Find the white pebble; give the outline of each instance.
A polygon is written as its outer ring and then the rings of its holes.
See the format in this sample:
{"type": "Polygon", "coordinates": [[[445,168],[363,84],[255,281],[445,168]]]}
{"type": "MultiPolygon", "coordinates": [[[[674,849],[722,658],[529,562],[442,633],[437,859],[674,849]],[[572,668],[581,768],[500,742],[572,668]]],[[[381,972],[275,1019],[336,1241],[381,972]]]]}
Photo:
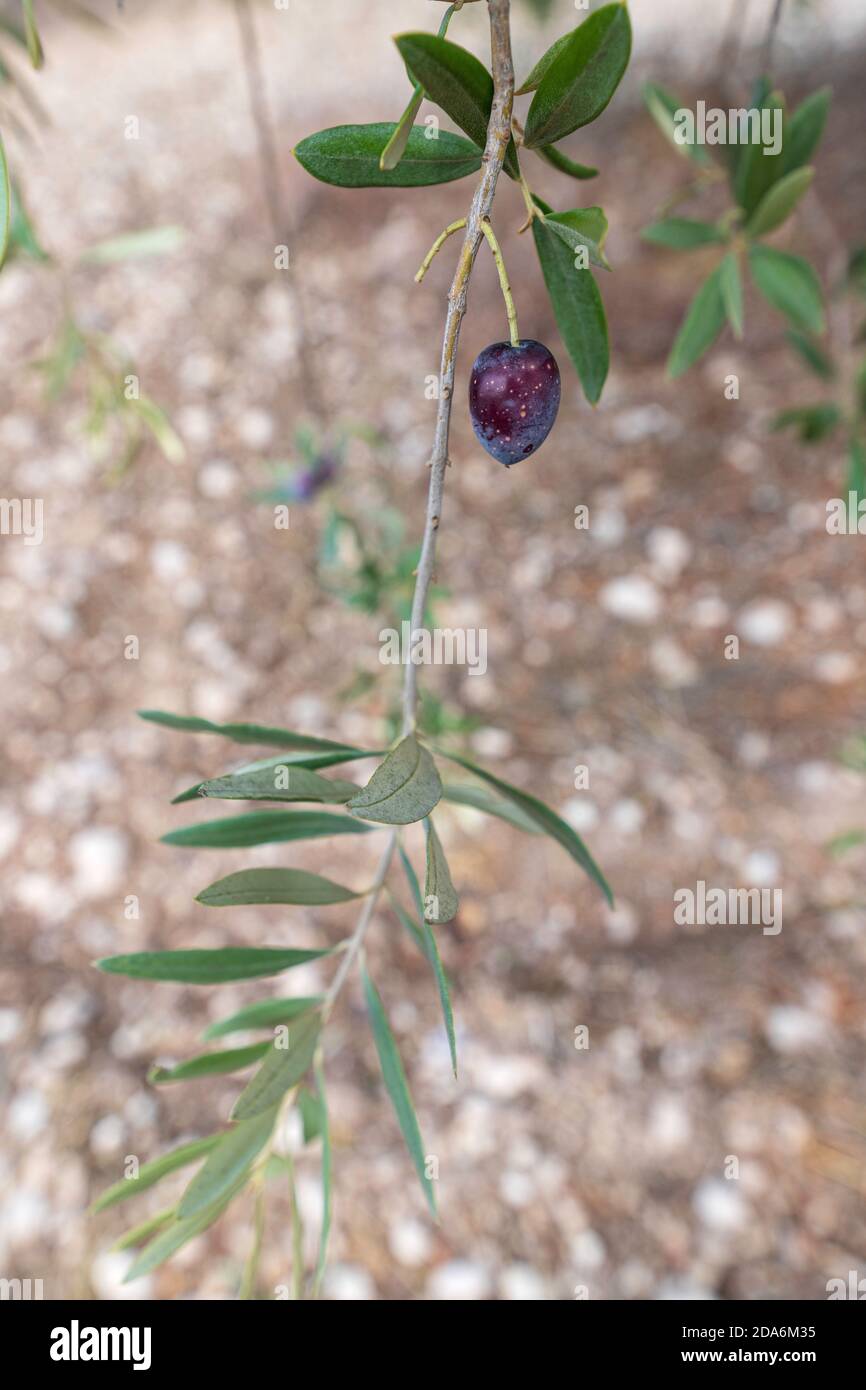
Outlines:
{"type": "Polygon", "coordinates": [[[487,1299],[490,1293],[490,1276],[488,1270],[482,1265],[464,1260],[453,1260],[438,1267],[431,1275],[427,1285],[428,1298],[439,1301],[477,1301],[487,1299]]]}
{"type": "Polygon", "coordinates": [[[731,1232],[741,1229],[749,1219],[749,1209],[737,1188],[734,1180],[706,1178],[700,1182],[693,1193],[692,1205],[696,1215],[703,1225],[720,1232],[731,1232]]]}
{"type": "Polygon", "coordinates": [[[782,641],[790,630],[792,623],[792,614],[790,608],[784,603],[778,600],[769,599],[757,601],[742,610],[737,621],[737,629],[741,638],[758,646],[773,646],[782,641]]]}
{"type": "Polygon", "coordinates": [[[634,574],[612,580],[602,587],[599,596],[600,603],[603,608],[618,618],[641,625],[649,624],[657,620],[661,611],[661,600],[658,591],[650,581],[640,575],[634,574]]]}

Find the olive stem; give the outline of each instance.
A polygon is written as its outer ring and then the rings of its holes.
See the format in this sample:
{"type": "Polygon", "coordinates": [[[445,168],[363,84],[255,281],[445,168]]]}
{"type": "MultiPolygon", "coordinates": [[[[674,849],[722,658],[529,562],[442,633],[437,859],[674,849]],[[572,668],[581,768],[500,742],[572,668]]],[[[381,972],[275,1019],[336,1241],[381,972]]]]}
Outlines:
{"type": "Polygon", "coordinates": [[[525,232],[531,225],[533,220],[537,219],[544,223],[545,219],[544,214],[534,201],[531,191],[525,177],[521,171],[519,180],[519,184],[527,212],[527,220],[519,229],[519,234],[525,232]]]}
{"type": "MultiPolygon", "coordinates": [[[[511,135],[514,81],[509,19],[510,0],[488,0],[494,92],[480,177],[466,221],[465,237],[450,291],[444,331],[439,379],[439,394],[434,441],[431,456],[426,519],[411,611],[411,633],[423,630],[427,597],[434,569],[437,533],[441,517],[459,332],[466,309],[469,282],[476,255],[483,236],[483,219],[490,215],[498,179],[511,135]]],[[[410,662],[405,669],[403,693],[403,731],[406,736],[414,730],[416,719],[418,666],[410,662]]]]}
{"type": "Polygon", "coordinates": [[[500,247],[491,225],[489,218],[485,217],[482,221],[482,231],[488,242],[495,261],[499,277],[500,285],[505,303],[510,333],[511,347],[517,347],[520,342],[518,328],[516,310],[504,261],[500,247]]]}
{"type": "Polygon", "coordinates": [[[463,218],[450,223],[437,238],[428,252],[414,278],[418,284],[422,281],[430,265],[438,252],[449,236],[466,226],[467,219],[463,218]]]}

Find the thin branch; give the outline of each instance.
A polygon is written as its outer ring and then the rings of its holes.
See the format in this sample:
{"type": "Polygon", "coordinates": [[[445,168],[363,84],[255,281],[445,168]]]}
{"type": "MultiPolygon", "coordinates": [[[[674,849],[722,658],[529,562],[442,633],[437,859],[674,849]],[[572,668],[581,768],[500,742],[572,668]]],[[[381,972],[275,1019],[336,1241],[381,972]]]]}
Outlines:
{"type": "Polygon", "coordinates": [[[371,887],[364,900],[355,930],[348,943],[339,968],[326,994],[321,1010],[322,1026],[327,1021],[335,1002],[363,944],[366,933],[371,921],[377,901],[384,884],[397,841],[397,831],[393,830],[389,836],[388,841],[382,855],[371,887]]]}
{"type": "MultiPolygon", "coordinates": [[[[441,358],[438,407],[432,455],[425,526],[411,612],[411,635],[423,629],[425,608],[434,567],[437,533],[441,516],[445,471],[448,464],[448,443],[459,331],[466,308],[469,281],[477,252],[483,236],[483,220],[490,215],[497,183],[510,137],[514,87],[509,18],[510,0],[488,0],[494,94],[480,179],[469,211],[463,244],[449,296],[441,358]]],[[[417,703],[417,666],[408,662],[405,673],[403,697],[403,730],[406,735],[414,729],[417,703]]]]}

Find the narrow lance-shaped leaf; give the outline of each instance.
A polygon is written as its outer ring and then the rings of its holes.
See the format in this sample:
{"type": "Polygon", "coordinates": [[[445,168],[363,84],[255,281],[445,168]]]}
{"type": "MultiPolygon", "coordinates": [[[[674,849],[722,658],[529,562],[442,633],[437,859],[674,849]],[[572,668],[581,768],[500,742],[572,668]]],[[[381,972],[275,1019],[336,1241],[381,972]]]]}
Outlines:
{"type": "Polygon", "coordinates": [[[147,1078],[149,1083],[159,1085],[207,1076],[232,1073],[252,1065],[263,1057],[270,1043],[264,1042],[245,1047],[201,1054],[173,1067],[167,1068],[158,1066],[151,1069],[147,1078]]]}
{"type": "Polygon", "coordinates": [[[726,237],[722,229],[715,224],[693,219],[674,217],[649,225],[641,231],[642,239],[653,244],[681,250],[693,249],[711,244],[725,243],[726,237]]]}
{"type": "Polygon", "coordinates": [[[609,4],[594,12],[575,29],[542,76],[530,106],[525,129],[525,143],[528,148],[551,144],[597,118],[610,101],[628,64],[631,48],[631,28],[627,9],[622,4],[609,4]]]}
{"type": "MultiPolygon", "coordinates": [[[[397,36],[394,41],[408,69],[430,99],[438,105],[469,137],[482,151],[485,146],[494,90],[493,78],[482,63],[471,52],[448,40],[425,32],[414,32],[397,36]]],[[[518,172],[514,141],[509,141],[504,163],[507,171],[514,177],[518,172]]]]}
{"type": "Polygon", "coordinates": [[[320,1106],[322,1147],[321,1158],[322,1192],[322,1218],[317,1259],[312,1288],[314,1298],[318,1296],[325,1269],[330,1231],[332,1210],[331,1194],[332,1178],[332,1162],[329,1120],[323,1068],[318,1060],[314,1067],[314,1072],[320,1106]]]}
{"type": "MultiPolygon", "coordinates": [[[[403,155],[416,116],[424,98],[424,92],[421,84],[416,82],[410,99],[380,157],[379,163],[382,170],[389,170],[396,167],[403,155]]],[[[439,37],[444,38],[455,8],[452,3],[446,10],[438,31],[439,37]]]]}
{"type": "Polygon", "coordinates": [[[291,904],[313,906],[329,905],[356,899],[360,894],[323,877],[306,871],[276,868],[262,868],[239,871],[220,879],[197,895],[196,901],[208,906],[232,906],[256,904],[291,904]]]}
{"type": "Polygon", "coordinates": [[[432,821],[428,818],[425,823],[426,829],[426,872],[424,902],[424,917],[427,922],[435,924],[443,924],[452,920],[458,911],[459,901],[451,879],[450,871],[442,845],[432,821]]]}
{"type": "Polygon", "coordinates": [[[770,187],[747,222],[745,230],[750,236],[757,237],[767,235],[783,224],[791,214],[813,180],[814,170],[810,165],[793,170],[770,187]]]}
{"type": "Polygon", "coordinates": [[[190,1241],[199,1235],[217,1220],[237,1193],[244,1187],[248,1175],[244,1171],[222,1198],[193,1217],[173,1220],[142,1250],[124,1277],[123,1284],[129,1283],[153,1271],[190,1241]]]}
{"type": "Polygon", "coordinates": [[[431,1212],[436,1217],[436,1200],[433,1185],[427,1173],[423,1142],[401,1059],[378,993],[365,968],[362,968],[363,987],[375,1043],[385,1086],[394,1108],[397,1119],[431,1212]]]}
{"type": "Polygon", "coordinates": [[[484,788],[466,784],[443,783],[443,800],[470,807],[478,811],[498,818],[527,833],[536,834],[541,833],[538,825],[527,816],[518,806],[503,799],[491,796],[484,788]]]}
{"type": "Polygon", "coordinates": [[[31,62],[34,68],[38,69],[42,67],[44,62],[44,53],[33,9],[33,0],[22,0],[22,15],[24,23],[27,47],[31,62]]]}
{"type": "Polygon", "coordinates": [[[221,1135],[212,1135],[182,1145],[141,1166],[136,1177],[121,1180],[110,1187],[93,1203],[91,1210],[96,1213],[149,1189],[163,1177],[205,1156],[219,1141],[221,1135]]]}
{"type": "Polygon", "coordinates": [[[136,953],[105,958],[95,962],[97,968],[107,973],[118,974],[140,979],[204,985],[270,976],[329,954],[325,951],[278,948],[238,948],[202,949],[136,953]]]}
{"type": "Polygon", "coordinates": [[[146,1219],[120,1237],[111,1247],[112,1252],[119,1252],[142,1245],[157,1231],[176,1219],[176,1208],[172,1207],[163,1210],[146,1219]]]}
{"type": "Polygon", "coordinates": [[[527,77],[515,91],[515,95],[522,95],[535,91],[551,66],[572,38],[572,30],[555,40],[534,66],[527,77]]]}
{"type": "Polygon", "coordinates": [[[766,300],[784,315],[793,326],[816,333],[822,333],[825,326],[820,284],[809,263],[800,257],[765,246],[757,244],[750,247],[748,255],[750,271],[757,287],[766,300]]]}
{"type": "Polygon", "coordinates": [[[192,1218],[222,1199],[231,1191],[235,1183],[247,1173],[253,1161],[270,1138],[276,1119],[278,1106],[274,1105],[271,1109],[236,1125],[224,1134],[186,1190],[179,1204],[178,1213],[180,1219],[192,1218]]]}
{"type": "Polygon", "coordinates": [[[706,167],[712,163],[706,147],[684,138],[688,133],[685,125],[675,119],[677,112],[684,109],[681,101],[675,96],[659,85],[651,82],[646,82],[643,87],[643,97],[648,110],[659,129],[675,148],[699,166],[706,167]]]}
{"type": "Polygon", "coordinates": [[[480,168],[482,151],[462,137],[440,130],[436,140],[428,139],[426,127],[413,127],[409,134],[403,156],[395,169],[381,169],[379,163],[381,154],[396,128],[394,123],[378,123],[369,125],[336,127],[319,132],[304,139],[294,149],[295,156],[308,173],[323,182],[346,188],[377,186],[384,187],[416,187],[446,183],[472,174],[480,168]]]}
{"type": "Polygon", "coordinates": [[[375,829],[347,816],[315,811],[269,811],[252,813],[191,825],[161,836],[162,843],[183,847],[200,847],[218,849],[249,847],[261,844],[288,842],[349,834],[365,834],[375,829]]]}
{"type": "Polygon", "coordinates": [[[785,335],[788,342],[812,371],[823,380],[829,381],[835,377],[836,371],[834,363],[828,355],[812,337],[805,333],[797,330],[788,330],[785,335]]]}
{"type": "Polygon", "coordinates": [[[830,87],[823,87],[810,94],[801,104],[790,118],[785,129],[782,171],[786,174],[808,163],[821,139],[826,122],[832,93],[830,87]]]}
{"type": "MultiPolygon", "coordinates": [[[[300,750],[318,750],[324,752],[340,752],[349,746],[275,727],[246,723],[216,724],[208,720],[193,716],[181,716],[158,710],[138,710],[139,718],[179,731],[215,734],[238,743],[254,743],[300,750]]],[[[361,750],[351,749],[355,753],[361,750]]]]}
{"type": "Polygon", "coordinates": [[[278,1035],[259,1069],[236,1102],[232,1115],[233,1119],[240,1121],[262,1113],[281,1100],[285,1093],[301,1081],[312,1063],[321,1027],[321,1018],[318,1012],[311,1012],[290,1025],[287,1036],[282,1033],[278,1035]]]}
{"type": "Polygon", "coordinates": [[[397,744],[375,771],[367,785],[348,802],[348,810],[367,819],[388,824],[408,824],[422,819],[437,805],[442,793],[441,781],[430,753],[413,735],[408,735],[397,744]]]}
{"type": "Polygon", "coordinates": [[[559,330],[579,377],[587,399],[594,404],[599,400],[607,374],[609,362],[609,346],[606,319],[600,293],[590,269],[576,269],[574,252],[546,225],[535,219],[532,224],[534,239],[544,278],[559,330]]]}
{"type": "Polygon", "coordinates": [[[739,152],[733,175],[733,189],[738,204],[749,217],[758,206],[768,190],[782,175],[784,168],[785,117],[783,101],[779,93],[771,92],[768,96],[747,111],[747,117],[756,128],[750,127],[745,139],[740,135],[739,152]]]}
{"type": "Polygon", "coordinates": [[[184,229],[174,225],[166,225],[126,233],[97,243],[84,252],[80,259],[83,263],[106,264],[172,253],[181,247],[185,239],[184,229]]]}
{"type": "Polygon", "coordinates": [[[417,876],[410,861],[401,845],[400,851],[401,862],[409,885],[418,920],[418,927],[398,903],[394,903],[401,920],[416,940],[432,966],[437,985],[451,1059],[453,1074],[457,1077],[456,1033],[448,979],[443,966],[435,934],[428,922],[417,876]]]}
{"type": "Polygon", "coordinates": [[[720,265],[720,287],[727,317],[736,337],[741,339],[743,332],[743,292],[738,259],[734,252],[729,252],[723,259],[720,265]]]}
{"type": "Polygon", "coordinates": [[[553,810],[535,797],[509,784],[461,755],[445,752],[441,755],[458,764],[493,787],[502,795],[511,800],[546,834],[558,842],[595,882],[602,891],[609,903],[613,904],[612,892],[601,871],[577,833],[553,810]]]}
{"type": "Polygon", "coordinates": [[[209,780],[201,784],[199,794],[207,798],[234,800],[311,801],[329,804],[344,804],[359,791],[357,784],[345,780],[324,778],[309,769],[288,763],[278,763],[273,766],[247,772],[240,772],[209,780]]]}
{"type": "Polygon", "coordinates": [[[575,256],[583,249],[589,264],[610,271],[610,266],[603,253],[603,247],[608,231],[607,217],[599,206],[548,214],[544,225],[562,240],[575,256]]]}
{"type": "Polygon", "coordinates": [[[204,1040],[211,1040],[235,1032],[260,1028],[271,1028],[290,1021],[320,1005],[322,1001],[321,996],[268,999],[259,1001],[242,1009],[228,1017],[209,1025],[203,1034],[204,1040]]]}
{"type": "Polygon", "coordinates": [[[842,413],[838,406],[832,401],[811,406],[801,407],[780,412],[773,419],[770,428],[775,431],[791,427],[796,428],[799,438],[804,442],[816,442],[832,432],[842,420],[842,413]]]}
{"type": "Polygon", "coordinates": [[[726,320],[726,309],[722,289],[722,271],[718,266],[703,283],[692,300],[674,343],[667,364],[668,375],[674,379],[687,370],[707,351],[719,334],[726,320]]]}
{"type": "MultiPolygon", "coordinates": [[[[336,752],[284,753],[265,759],[259,759],[235,769],[223,776],[234,779],[243,774],[283,766],[292,769],[312,770],[329,767],[344,763],[380,756],[383,750],[361,750],[341,749],[336,752]]],[[[209,781],[217,781],[221,779],[207,779],[194,784],[172,799],[172,804],[181,804],[206,794],[203,789],[209,781]]]]}
{"type": "Polygon", "coordinates": [[[539,146],[534,152],[559,171],[581,181],[588,180],[597,176],[599,172],[597,168],[578,163],[567,156],[555,145],[539,146]]]}

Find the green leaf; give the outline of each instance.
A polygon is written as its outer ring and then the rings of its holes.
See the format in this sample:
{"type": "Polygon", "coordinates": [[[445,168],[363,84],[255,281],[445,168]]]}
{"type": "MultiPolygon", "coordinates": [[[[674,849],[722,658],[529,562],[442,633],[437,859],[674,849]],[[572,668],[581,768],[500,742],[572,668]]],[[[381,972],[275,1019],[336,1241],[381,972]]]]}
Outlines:
{"type": "Polygon", "coordinates": [[[529,109],[525,130],[525,143],[528,148],[552,143],[596,119],[610,101],[625,71],[631,51],[631,28],[628,13],[623,4],[609,4],[594,12],[574,30],[542,76],[529,109]]]}
{"type": "Polygon", "coordinates": [[[302,1122],[304,1143],[309,1144],[322,1135],[323,1111],[320,1097],[303,1086],[298,1092],[297,1103],[302,1122]]]}
{"type": "Polygon", "coordinates": [[[176,1219],[164,1228],[141,1252],[124,1277],[123,1283],[128,1283],[151,1272],[216,1221],[245,1183],[248,1175],[244,1172],[222,1198],[195,1216],[182,1220],[176,1219]]]}
{"type": "Polygon", "coordinates": [[[118,1252],[141,1245],[152,1235],[163,1227],[169,1222],[176,1220],[176,1207],[165,1209],[146,1219],[123,1235],[110,1247],[113,1252],[118,1252]]]}
{"type": "Polygon", "coordinates": [[[275,868],[260,868],[239,871],[220,879],[197,895],[196,901],[208,906],[233,906],[257,904],[292,904],[310,906],[320,906],[349,901],[363,895],[321,876],[302,870],[275,868]]]}
{"type": "Polygon", "coordinates": [[[396,125],[392,135],[385,146],[379,158],[379,166],[382,171],[390,171],[397,167],[405,151],[417,114],[424,99],[424,92],[420,85],[416,84],[411,97],[396,125]]]}
{"type": "Polygon", "coordinates": [[[786,339],[810,369],[823,380],[830,381],[836,376],[836,370],[834,364],[829,356],[808,334],[795,330],[787,330],[786,339]]]}
{"type": "Polygon", "coordinates": [[[722,244],[727,240],[724,232],[715,224],[693,219],[678,217],[674,217],[649,225],[640,232],[642,239],[653,244],[680,250],[686,250],[713,244],[722,244]]]}
{"type": "Polygon", "coordinates": [[[532,223],[533,235],[544,278],[561,336],[580,379],[586,397],[593,405],[599,400],[607,374],[609,362],[609,347],[606,319],[601,296],[592,274],[588,269],[575,269],[573,251],[555,233],[536,218],[532,223]]]}
{"type": "MultiPolygon", "coordinates": [[[[22,254],[37,262],[44,263],[49,262],[51,258],[41,245],[34,226],[22,199],[19,187],[13,180],[11,187],[11,224],[9,230],[9,254],[22,254]]],[[[2,239],[2,205],[0,205],[0,239],[2,239]]],[[[0,151],[0,163],[2,163],[2,151],[0,151]]],[[[2,204],[2,194],[0,194],[0,204],[2,204]]]]}
{"type": "Polygon", "coordinates": [[[173,427],[166,413],[150,398],[143,394],[136,398],[125,400],[125,409],[140,418],[153,436],[165,458],[171,463],[180,463],[185,457],[185,446],[173,427]]]}
{"type": "Polygon", "coordinates": [[[771,429],[776,431],[790,427],[795,427],[801,440],[805,442],[815,442],[829,434],[841,421],[842,413],[836,404],[829,402],[816,405],[787,410],[777,413],[771,425],[771,429]]]}
{"type": "Polygon", "coordinates": [[[513,803],[547,835],[557,841],[599,887],[610,905],[613,906],[613,894],[602,873],[579,836],[556,812],[535,797],[507,783],[458,754],[442,752],[442,755],[484,781],[513,803]]]}
{"type": "Polygon", "coordinates": [[[416,923],[414,917],[410,915],[395,897],[391,894],[391,903],[394,911],[403,927],[412,938],[415,944],[424,956],[430,958],[429,946],[420,928],[416,923]]]}
{"type": "Polygon", "coordinates": [[[44,64],[44,54],[33,10],[33,0],[22,0],[22,15],[25,31],[27,48],[33,68],[40,69],[44,64]]]}
{"type": "Polygon", "coordinates": [[[204,1040],[211,1040],[233,1032],[259,1028],[271,1028],[286,1023],[318,1006],[323,1001],[320,996],[307,997],[267,999],[253,1004],[209,1026],[203,1034],[204,1040]]]}
{"type": "Polygon", "coordinates": [[[827,843],[826,848],[833,856],[838,856],[866,843],[866,829],[855,829],[836,836],[827,843]]]}
{"type": "Polygon", "coordinates": [[[551,165],[561,172],[579,180],[586,180],[596,177],[599,172],[597,168],[580,164],[572,160],[554,145],[540,146],[535,152],[551,165]]]}
{"type": "Polygon", "coordinates": [[[756,286],[771,306],[782,312],[793,326],[822,334],[825,326],[820,284],[810,265],[800,257],[761,245],[752,245],[749,250],[749,266],[756,286]]]}
{"type": "Polygon", "coordinates": [[[522,84],[515,90],[515,95],[521,95],[535,91],[553,63],[560,55],[573,36],[573,31],[569,31],[554,42],[540,58],[522,84]]]}
{"type": "Polygon", "coordinates": [[[607,217],[599,206],[548,214],[544,225],[558,236],[572,252],[577,252],[582,246],[587,252],[589,263],[610,271],[610,266],[603,253],[603,247],[608,231],[607,217]]]}
{"type": "Polygon", "coordinates": [[[366,834],[375,828],[341,815],[315,811],[262,811],[191,825],[160,837],[163,843],[184,847],[202,847],[219,849],[248,847],[262,844],[297,841],[347,834],[366,834]]]}
{"type": "Polygon", "coordinates": [[[357,784],[337,779],[325,779],[308,769],[283,761],[269,767],[247,772],[241,771],[201,783],[199,794],[209,798],[223,799],[281,801],[314,801],[336,804],[348,802],[359,790],[357,784]]]}
{"type": "Polygon", "coordinates": [[[312,1293],[315,1299],[318,1295],[325,1269],[331,1222],[331,1209],[332,1163],[329,1121],[323,1069],[318,1061],[313,1065],[321,1113],[321,1128],[322,1144],[321,1163],[323,1208],[317,1262],[313,1278],[312,1293]]]}
{"type": "Polygon", "coordinates": [[[221,1135],[212,1135],[182,1145],[157,1158],[146,1163],[140,1167],[137,1177],[120,1180],[101,1194],[92,1205],[91,1212],[96,1213],[149,1189],[163,1177],[205,1156],[219,1141],[221,1135]]]}
{"type": "Polygon", "coordinates": [[[415,187],[446,183],[474,173],[480,168],[482,151],[462,137],[439,130],[436,139],[428,138],[427,127],[412,127],[402,159],[394,169],[384,170],[379,167],[380,156],[396,128],[394,123],[375,124],[339,126],[319,132],[304,139],[294,149],[295,156],[308,173],[323,182],[346,188],[378,186],[385,187],[415,187]]]}
{"type": "MultiPolygon", "coordinates": [[[[413,32],[397,36],[394,41],[408,69],[430,99],[439,106],[469,137],[482,151],[485,146],[494,90],[493,79],[482,63],[470,52],[449,40],[425,32],[413,32]]],[[[514,144],[510,139],[505,158],[505,169],[514,177],[518,172],[514,144]]]]}
{"type": "Polygon", "coordinates": [[[395,1111],[399,1125],[433,1216],[437,1216],[435,1193],[431,1180],[427,1175],[423,1142],[400,1056],[379,995],[365,968],[362,967],[362,980],[367,1007],[385,1086],[395,1111]]]}
{"type": "Polygon", "coordinates": [[[173,253],[180,248],[185,239],[184,229],[174,225],[166,225],[131,232],[101,241],[88,249],[80,258],[82,263],[106,264],[173,253]]]}
{"type": "Polygon", "coordinates": [[[667,374],[674,379],[690,368],[712,345],[725,323],[727,314],[722,288],[722,271],[720,265],[710,275],[701,286],[692,300],[669,355],[667,366],[667,374]]]}
{"type": "Polygon", "coordinates": [[[452,920],[457,913],[459,906],[458,896],[454,888],[445,854],[432,820],[425,820],[426,831],[426,872],[424,902],[424,918],[429,923],[444,924],[452,920]]]}
{"type": "Polygon", "coordinates": [[[284,729],[245,723],[216,724],[203,718],[177,715],[156,710],[138,710],[139,718],[179,731],[212,733],[239,743],[251,743],[298,750],[317,750],[330,753],[348,751],[361,756],[361,751],[349,746],[288,731],[284,729]]]}
{"type": "Polygon", "coordinates": [[[683,142],[678,137],[678,126],[674,119],[676,111],[684,109],[683,104],[676,96],[657,84],[647,81],[643,87],[644,101],[651,116],[665,137],[680,153],[702,167],[709,167],[712,162],[706,147],[700,144],[683,142]]]}
{"type": "Polygon", "coordinates": [[[423,819],[439,801],[442,792],[441,781],[430,753],[412,734],[401,740],[374,772],[369,782],[348,802],[347,809],[353,814],[359,814],[368,819],[387,824],[407,824],[423,819]]]}
{"type": "MultiPolygon", "coordinates": [[[[287,753],[255,761],[235,770],[226,776],[236,777],[240,774],[281,766],[292,768],[316,769],[325,768],[344,763],[381,755],[382,750],[358,750],[344,749],[334,753],[287,753]]],[[[172,799],[172,804],[178,804],[195,799],[202,794],[203,782],[198,782],[172,799]]]]}
{"type": "Polygon", "coordinates": [[[741,338],[743,333],[743,290],[737,254],[732,251],[725,256],[719,266],[721,292],[727,318],[737,338],[741,338]]]}
{"type": "Polygon", "coordinates": [[[260,1068],[237,1100],[231,1116],[236,1120],[245,1120],[267,1111],[281,1100],[286,1092],[301,1081],[312,1063],[321,1027],[321,1015],[317,1012],[304,1014],[288,1031],[288,1046],[277,1045],[283,1041],[282,1036],[273,1043],[260,1068]]]}
{"type": "Polygon", "coordinates": [[[764,151],[772,147],[772,138],[765,146],[762,133],[761,138],[738,147],[738,156],[733,173],[734,193],[738,204],[744,211],[748,219],[761,202],[769,189],[778,181],[782,174],[785,143],[785,129],[784,106],[781,94],[772,91],[764,100],[754,103],[754,110],[771,112],[770,122],[771,132],[778,119],[782,121],[782,137],[778,152],[774,154],[768,154],[764,151]]]}
{"type": "Polygon", "coordinates": [[[148,1073],[148,1083],[157,1085],[193,1079],[203,1076],[227,1074],[250,1066],[264,1055],[271,1043],[263,1042],[245,1047],[201,1054],[171,1068],[155,1067],[148,1073]]]}
{"type": "Polygon", "coordinates": [[[747,222],[745,232],[754,237],[763,236],[776,229],[786,221],[812,182],[814,170],[810,165],[795,170],[781,177],[766,193],[747,222]]]}
{"type": "Polygon", "coordinates": [[[810,94],[795,111],[788,122],[785,132],[782,167],[782,172],[786,174],[808,163],[822,136],[828,113],[832,92],[830,87],[823,87],[810,94]]]}
{"type": "Polygon", "coordinates": [[[535,834],[540,833],[539,828],[519,807],[501,799],[492,797],[485,789],[467,784],[444,783],[443,788],[443,800],[468,806],[486,814],[495,816],[525,832],[535,834]]]}
{"type": "Polygon", "coordinates": [[[4,264],[9,240],[11,220],[11,203],[12,197],[8,166],[3,143],[0,137],[0,268],[4,264]]]}
{"type": "Polygon", "coordinates": [[[106,973],[119,974],[139,979],[203,985],[270,976],[330,954],[326,951],[280,948],[229,947],[218,949],[200,949],[137,953],[104,958],[95,962],[96,967],[106,973]]]}
{"type": "Polygon", "coordinates": [[[238,1123],[224,1134],[184,1193],[178,1208],[180,1220],[196,1217],[215,1203],[224,1199],[238,1181],[248,1172],[252,1162],[270,1138],[277,1116],[277,1106],[273,1105],[270,1109],[238,1123]]]}
{"type": "MultiPolygon", "coordinates": [[[[418,920],[418,926],[396,899],[392,899],[394,907],[401,921],[430,963],[436,980],[451,1059],[453,1074],[457,1077],[456,1035],[448,981],[441,959],[436,938],[428,922],[417,876],[411,863],[401,845],[399,851],[402,864],[410,889],[418,920]]],[[[432,828],[429,819],[425,825],[432,828]]],[[[454,899],[456,905],[456,893],[454,899]]]]}

